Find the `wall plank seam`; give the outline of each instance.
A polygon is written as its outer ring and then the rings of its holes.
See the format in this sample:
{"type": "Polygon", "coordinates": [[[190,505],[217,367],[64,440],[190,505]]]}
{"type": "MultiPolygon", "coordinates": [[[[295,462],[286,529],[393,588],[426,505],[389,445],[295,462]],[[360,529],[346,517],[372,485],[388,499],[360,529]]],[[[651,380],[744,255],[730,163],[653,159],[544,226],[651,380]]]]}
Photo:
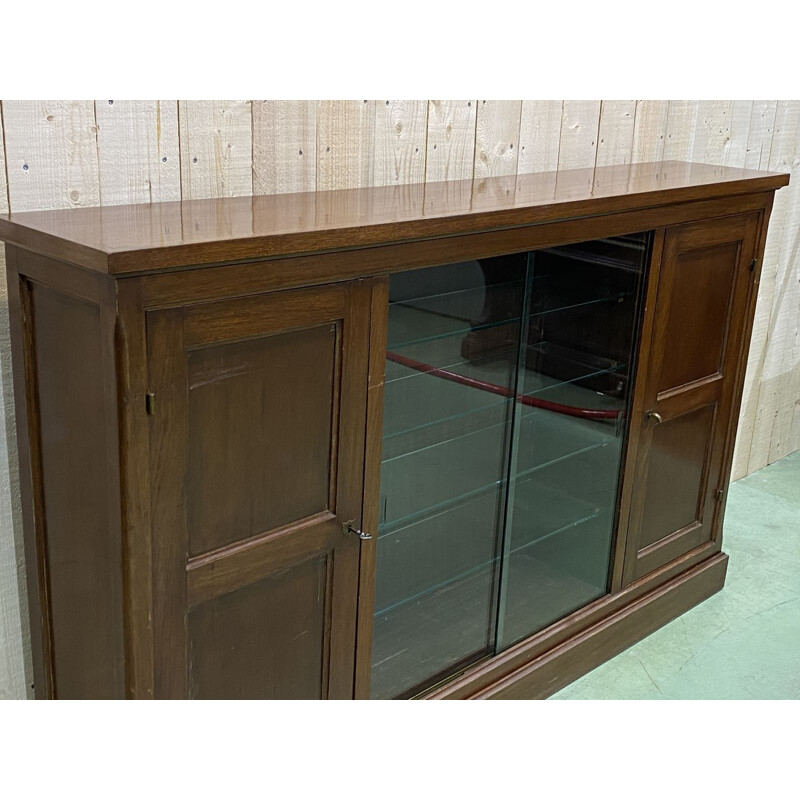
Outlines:
{"type": "Polygon", "coordinates": [[[0,157],[2,157],[2,176],[3,186],[0,195],[0,211],[6,210],[10,210],[10,204],[8,170],[8,163],[5,156],[7,151],[6,147],[3,103],[0,99],[0,146],[2,150],[0,157]]]}

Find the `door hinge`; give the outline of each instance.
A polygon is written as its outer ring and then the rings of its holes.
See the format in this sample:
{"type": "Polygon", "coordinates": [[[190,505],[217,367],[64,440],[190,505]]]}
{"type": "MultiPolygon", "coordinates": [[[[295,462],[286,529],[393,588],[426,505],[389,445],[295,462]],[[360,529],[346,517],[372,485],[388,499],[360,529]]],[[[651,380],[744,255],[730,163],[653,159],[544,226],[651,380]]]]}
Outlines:
{"type": "Polygon", "coordinates": [[[724,490],[722,489],[718,489],[716,493],[716,498],[718,502],[722,500],[724,495],[724,490]]]}
{"type": "Polygon", "coordinates": [[[149,416],[154,414],[154,403],[155,397],[154,393],[146,393],[145,398],[145,402],[146,412],[149,416]]]}

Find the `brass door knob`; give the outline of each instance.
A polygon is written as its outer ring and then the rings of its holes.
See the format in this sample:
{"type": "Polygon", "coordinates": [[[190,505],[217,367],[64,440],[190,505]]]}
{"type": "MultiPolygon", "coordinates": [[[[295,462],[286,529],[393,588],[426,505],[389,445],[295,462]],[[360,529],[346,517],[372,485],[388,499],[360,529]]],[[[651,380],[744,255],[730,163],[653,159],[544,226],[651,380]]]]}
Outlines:
{"type": "Polygon", "coordinates": [[[657,424],[661,424],[664,420],[660,414],[652,410],[648,410],[645,415],[647,420],[653,420],[657,424]]]}

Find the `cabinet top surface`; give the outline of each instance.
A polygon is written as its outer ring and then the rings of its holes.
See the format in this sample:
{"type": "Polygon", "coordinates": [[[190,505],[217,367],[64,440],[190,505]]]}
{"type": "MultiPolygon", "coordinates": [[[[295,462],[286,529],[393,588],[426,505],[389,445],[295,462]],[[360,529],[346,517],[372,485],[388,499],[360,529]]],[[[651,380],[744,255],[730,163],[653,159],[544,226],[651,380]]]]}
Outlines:
{"type": "Polygon", "coordinates": [[[789,175],[729,167],[671,161],[569,170],[482,179],[263,196],[253,196],[0,214],[0,240],[102,272],[128,274],[190,266],[326,250],[354,248],[627,211],[669,204],[775,190],[788,183],[789,175]]]}

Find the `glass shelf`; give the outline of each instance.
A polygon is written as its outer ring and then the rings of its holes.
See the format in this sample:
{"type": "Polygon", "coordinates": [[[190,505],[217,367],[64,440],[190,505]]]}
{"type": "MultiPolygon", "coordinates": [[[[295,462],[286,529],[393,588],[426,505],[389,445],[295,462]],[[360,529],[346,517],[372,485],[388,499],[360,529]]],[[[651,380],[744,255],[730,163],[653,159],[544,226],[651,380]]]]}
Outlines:
{"type": "MultiPolygon", "coordinates": [[[[491,652],[495,634],[496,592],[500,579],[501,557],[493,556],[437,580],[434,575],[426,575],[428,582],[418,581],[408,596],[384,605],[376,598],[373,680],[373,697],[411,696],[426,680],[463,662],[477,659],[491,652]]],[[[572,550],[591,547],[595,536],[591,526],[599,521],[601,514],[554,531],[549,539],[520,548],[506,563],[504,580],[513,588],[521,587],[526,593],[512,592],[512,601],[504,604],[503,637],[515,641],[528,634],[532,625],[538,629],[602,595],[605,590],[604,581],[598,582],[572,568],[568,558],[561,562],[545,549],[549,546],[559,555],[559,547],[552,548],[552,540],[571,538],[572,550]]]]}
{"type": "Polygon", "coordinates": [[[409,502],[406,498],[406,504],[403,508],[405,513],[401,512],[396,516],[388,517],[386,521],[379,523],[378,532],[379,538],[385,538],[396,533],[412,522],[420,521],[441,513],[479,496],[502,491],[505,485],[505,479],[499,479],[496,481],[478,486],[459,493],[450,494],[437,502],[431,502],[419,501],[415,504],[416,498],[411,491],[407,491],[406,495],[411,495],[413,499],[409,502]],[[418,505],[415,509],[414,505],[418,505]]]}
{"type": "MultiPolygon", "coordinates": [[[[611,422],[623,416],[625,403],[623,399],[602,394],[582,386],[575,382],[560,382],[533,391],[528,397],[533,400],[540,400],[547,403],[555,403],[568,409],[580,409],[584,411],[587,419],[591,418],[591,412],[599,412],[607,415],[604,419],[611,422]]],[[[538,413],[544,409],[535,405],[522,405],[522,415],[523,419],[532,414],[538,413]]],[[[601,375],[614,373],[612,371],[598,373],[601,375]]]]}
{"type": "Polygon", "coordinates": [[[429,587],[441,585],[454,575],[466,574],[477,566],[490,563],[498,554],[497,544],[493,538],[475,535],[492,527],[504,513],[505,491],[504,486],[495,491],[477,494],[457,504],[421,519],[408,522],[388,533],[380,534],[379,565],[391,564],[394,568],[376,588],[375,607],[384,610],[406,601],[410,597],[424,595],[429,587]],[[420,547],[424,547],[427,555],[423,563],[417,557],[420,547]]]}
{"type": "MultiPolygon", "coordinates": [[[[414,593],[400,598],[376,611],[374,616],[380,616],[391,612],[405,604],[415,602],[429,594],[438,591],[470,576],[479,571],[487,569],[495,569],[501,561],[501,556],[495,556],[483,560],[435,583],[428,582],[414,593]]],[[[584,516],[573,520],[535,540],[521,544],[509,551],[508,556],[515,555],[538,545],[553,537],[567,533],[586,523],[599,518],[603,514],[601,510],[596,509],[584,516]]],[[[379,605],[376,597],[376,606],[379,605]]]]}
{"type": "Polygon", "coordinates": [[[603,303],[612,303],[616,304],[621,303],[634,296],[632,292],[624,291],[619,292],[614,292],[597,297],[591,297],[587,299],[578,299],[574,302],[563,304],[557,304],[551,307],[547,307],[530,311],[530,317],[537,317],[584,308],[593,305],[603,303]]]}
{"type": "MultiPolygon", "coordinates": [[[[455,353],[443,351],[424,353],[412,353],[393,351],[388,351],[385,383],[388,391],[394,391],[394,384],[403,383],[402,391],[406,392],[411,391],[409,381],[425,379],[448,380],[454,383],[459,383],[458,377],[470,378],[498,386],[507,392],[514,368],[511,356],[515,354],[515,348],[507,347],[504,351],[504,357],[496,355],[478,360],[470,360],[455,353]],[[412,360],[413,365],[395,360],[399,357],[412,360]],[[424,360],[416,358],[417,355],[427,355],[424,360]],[[443,373],[452,373],[449,377],[443,373]]],[[[459,384],[464,385],[469,382],[465,381],[459,384]]]]}
{"type": "Polygon", "coordinates": [[[442,426],[442,436],[448,436],[448,425],[452,420],[461,419],[463,423],[462,431],[468,432],[489,422],[506,421],[513,398],[472,386],[466,386],[455,381],[462,376],[488,382],[502,392],[512,393],[501,383],[495,383],[510,376],[510,367],[499,365],[493,370],[474,366],[454,374],[455,380],[433,374],[416,374],[418,380],[387,386],[385,393],[385,415],[387,422],[384,427],[384,441],[397,438],[431,426],[442,426]]]}
{"type": "Polygon", "coordinates": [[[405,603],[374,618],[373,655],[371,697],[381,699],[413,696],[420,689],[446,676],[461,665],[473,662],[493,652],[497,578],[495,569],[486,568],[410,603],[405,603]]]}
{"type": "MultiPolygon", "coordinates": [[[[396,351],[405,348],[465,335],[473,331],[481,331],[506,326],[517,326],[520,321],[519,315],[512,315],[500,320],[470,323],[469,319],[463,319],[438,315],[432,312],[426,313],[418,307],[399,303],[393,306],[389,321],[389,329],[387,349],[396,351]],[[408,330],[412,328],[430,329],[429,333],[408,338],[408,330]]],[[[598,304],[619,304],[635,296],[631,291],[616,291],[598,297],[594,296],[568,303],[529,311],[529,318],[533,318],[575,310],[598,304]]]]}
{"type": "Polygon", "coordinates": [[[530,457],[530,460],[537,462],[530,466],[517,472],[517,478],[520,479],[530,476],[534,473],[551,466],[554,466],[566,460],[579,457],[587,454],[596,449],[608,447],[613,444],[613,439],[609,441],[598,442],[584,447],[583,448],[554,457],[549,460],[540,461],[536,456],[530,457]]]}
{"type": "MultiPolygon", "coordinates": [[[[385,453],[385,445],[394,439],[452,423],[465,423],[469,421],[476,421],[480,426],[480,420],[489,416],[489,424],[494,424],[497,410],[503,412],[511,403],[511,398],[500,398],[482,405],[477,405],[473,407],[459,408],[457,404],[459,400],[463,400],[464,392],[456,392],[454,398],[454,405],[459,409],[443,417],[432,419],[422,416],[421,420],[400,425],[400,430],[387,429],[383,435],[384,449],[385,453]]],[[[479,399],[483,399],[488,395],[481,393],[479,399]]],[[[474,389],[467,390],[476,393],[481,391],[474,389]]],[[[397,419],[399,414],[394,417],[395,421],[404,422],[397,419]]]]}
{"type": "Polygon", "coordinates": [[[542,341],[529,346],[526,351],[535,363],[546,360],[551,361],[557,360],[563,375],[568,373],[569,377],[557,377],[534,368],[526,366],[521,375],[523,397],[535,397],[544,392],[563,385],[584,382],[601,376],[615,374],[626,375],[628,365],[623,363],[610,363],[593,366],[586,362],[592,359],[588,357],[583,361],[578,361],[571,350],[553,343],[542,341]]]}
{"type": "Polygon", "coordinates": [[[391,277],[381,470],[380,522],[378,528],[372,690],[375,697],[407,697],[462,667],[501,650],[602,595],[607,588],[621,462],[626,432],[632,358],[641,302],[641,275],[650,244],[648,235],[634,235],[405,273],[391,277]]]}
{"type": "MultiPolygon", "coordinates": [[[[459,376],[487,382],[510,394],[508,373],[511,368],[509,361],[496,355],[478,360],[465,359],[449,347],[423,353],[389,351],[385,382],[388,391],[392,389],[391,385],[401,381],[418,380],[424,378],[449,381],[458,384],[459,376]],[[398,357],[412,361],[413,365],[394,360],[398,357]],[[442,372],[451,373],[449,377],[442,372]],[[418,356],[427,356],[424,360],[418,356]]],[[[610,363],[606,366],[594,367],[576,360],[571,356],[569,350],[547,342],[538,342],[527,349],[532,358],[558,358],[563,370],[572,373],[568,378],[556,378],[533,368],[525,368],[524,375],[525,396],[533,396],[538,392],[566,383],[577,382],[601,375],[617,372],[622,373],[628,368],[626,363],[610,363]]],[[[506,356],[514,352],[510,346],[505,351],[506,356]]],[[[409,391],[407,383],[402,391],[409,391]]],[[[491,391],[485,388],[478,391],[491,391]]]]}
{"type": "MultiPolygon", "coordinates": [[[[435,436],[426,438],[418,447],[383,457],[382,463],[382,484],[387,498],[379,529],[379,536],[385,536],[410,522],[435,514],[475,496],[504,486],[505,449],[498,449],[497,433],[505,427],[503,421],[444,439],[435,436]],[[462,454],[479,453],[473,461],[465,461],[462,454]],[[440,477],[436,483],[430,480],[432,474],[440,477]]],[[[596,450],[610,448],[603,461],[613,463],[618,457],[619,441],[614,428],[603,421],[587,421],[544,410],[535,410],[521,419],[519,436],[523,444],[516,476],[518,480],[575,458],[584,457],[596,450]]]]}
{"type": "MultiPolygon", "coordinates": [[[[536,509],[536,517],[547,530],[539,531],[539,536],[546,536],[594,514],[597,508],[558,490],[564,479],[562,471],[548,482],[557,488],[550,488],[547,480],[534,483],[530,479],[535,473],[552,468],[566,469],[578,476],[582,470],[590,472],[581,482],[584,488],[597,480],[596,475],[605,476],[619,458],[620,438],[601,424],[570,419],[547,420],[544,414],[535,420],[529,419],[529,425],[523,436],[532,437],[537,446],[526,448],[521,461],[522,467],[515,473],[517,496],[536,509]],[[572,509],[579,507],[578,517],[565,519],[558,518],[552,523],[553,513],[568,506],[572,509]],[[535,492],[526,491],[531,485],[535,492]],[[547,513],[542,513],[541,509],[548,509],[547,513]]],[[[396,517],[387,514],[388,519],[379,525],[378,535],[381,539],[402,534],[412,526],[438,516],[438,524],[449,524],[451,517],[445,523],[441,515],[485,495],[494,496],[505,489],[505,478],[449,495],[444,491],[436,496],[444,498],[427,505],[414,490],[416,486],[406,491],[419,505],[414,510],[396,517]]],[[[450,480],[457,481],[463,474],[471,478],[475,473],[472,468],[460,472],[450,480]]],[[[391,476],[383,475],[388,495],[392,493],[391,476]]],[[[422,467],[412,472],[428,477],[429,473],[422,467]]],[[[595,491],[597,504],[607,499],[601,490],[599,497],[595,491]]],[[[449,453],[436,457],[449,463],[451,459],[449,453]]],[[[536,532],[537,527],[528,524],[527,530],[536,532]]],[[[456,458],[453,463],[457,465],[463,463],[456,458]]],[[[430,494],[438,493],[438,486],[430,494]]],[[[448,444],[459,441],[453,438],[448,444]]],[[[407,474],[403,468],[400,474],[407,474]]]]}
{"type": "Polygon", "coordinates": [[[472,330],[482,330],[519,323],[521,311],[521,295],[523,283],[516,281],[493,285],[489,288],[482,287],[464,289],[396,302],[391,305],[388,328],[387,349],[393,350],[426,343],[468,333],[472,330]],[[500,306],[500,314],[485,322],[475,322],[485,301],[500,306]]]}
{"type": "Polygon", "coordinates": [[[506,591],[502,602],[500,630],[496,633],[501,647],[505,648],[538,631],[605,594],[607,590],[608,555],[610,542],[606,534],[609,524],[608,514],[604,513],[592,517],[559,532],[557,536],[550,537],[516,551],[508,560],[503,579],[506,591]]]}
{"type": "Polygon", "coordinates": [[[393,304],[393,308],[402,307],[414,308],[434,313],[441,316],[449,316],[466,319],[475,308],[480,306],[487,293],[505,294],[512,291],[512,298],[516,304],[519,299],[519,294],[524,288],[524,279],[494,283],[490,286],[472,286],[427,294],[402,300],[396,300],[393,304]]]}
{"type": "MultiPolygon", "coordinates": [[[[397,351],[405,348],[418,346],[445,339],[450,339],[467,335],[472,331],[481,331],[506,327],[510,329],[519,325],[520,317],[511,317],[498,321],[470,324],[469,320],[459,320],[437,317],[432,314],[424,315],[414,309],[407,309],[407,316],[421,320],[426,319],[430,324],[431,328],[436,328],[436,332],[425,336],[403,341],[389,342],[387,349],[397,351]]],[[[399,309],[393,314],[394,320],[399,317],[399,309]]],[[[389,336],[393,334],[391,322],[389,336]]]]}
{"type": "MultiPolygon", "coordinates": [[[[385,414],[384,441],[460,419],[469,425],[468,417],[490,409],[502,412],[514,394],[511,388],[506,388],[509,381],[509,363],[496,360],[490,360],[480,363],[462,361],[436,368],[446,370],[450,375],[423,372],[397,364],[385,386],[385,414]],[[484,382],[494,389],[466,386],[457,382],[460,376],[484,382]],[[396,384],[402,380],[403,386],[396,384]]],[[[605,376],[619,375],[621,379],[627,379],[627,364],[618,364],[600,369],[565,362],[576,374],[569,379],[561,379],[531,370],[525,370],[523,397],[540,398],[567,406],[565,414],[574,409],[617,411],[620,407],[620,401],[601,394],[564,391],[564,387],[605,376]]],[[[523,405],[523,416],[537,411],[536,407],[523,405]]],[[[535,346],[541,350],[547,343],[535,346]]]]}
{"type": "MultiPolygon", "coordinates": [[[[535,472],[524,477],[518,477],[515,483],[514,492],[513,523],[516,530],[508,549],[508,554],[513,554],[529,546],[569,528],[574,525],[599,516],[604,510],[603,505],[585,499],[580,496],[582,485],[578,481],[572,494],[558,490],[557,481],[553,478],[549,485],[542,480],[542,476],[535,472]]],[[[568,470],[560,472],[558,477],[562,482],[565,476],[575,474],[575,462],[568,464],[568,470]]],[[[565,462],[559,461],[553,467],[563,467],[565,462]]]]}
{"type": "Polygon", "coordinates": [[[633,273],[641,273],[642,258],[646,256],[647,242],[638,236],[620,236],[609,239],[603,239],[552,248],[547,248],[539,252],[562,258],[586,263],[594,267],[601,266],[633,273]]]}

